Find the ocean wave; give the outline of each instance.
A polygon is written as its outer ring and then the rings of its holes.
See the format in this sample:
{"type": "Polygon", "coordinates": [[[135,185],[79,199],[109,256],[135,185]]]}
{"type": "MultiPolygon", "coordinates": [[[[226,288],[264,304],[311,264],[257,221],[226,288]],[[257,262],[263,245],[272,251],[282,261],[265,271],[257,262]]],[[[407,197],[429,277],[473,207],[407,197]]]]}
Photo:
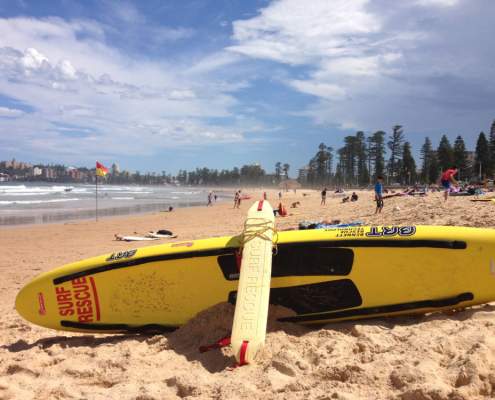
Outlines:
{"type": "MultiPolygon", "coordinates": [[[[109,193],[105,193],[105,195],[109,195],[124,194],[152,194],[155,192],[126,192],[122,191],[124,192],[109,193]]],[[[100,192],[98,189],[98,193],[100,192]]]]}
{"type": "Polygon", "coordinates": [[[199,194],[202,192],[200,191],[173,191],[172,194],[187,195],[194,195],[199,194]]]}
{"type": "Polygon", "coordinates": [[[117,191],[117,192],[121,191],[138,192],[148,191],[150,189],[147,187],[143,187],[123,186],[99,186],[97,190],[113,192],[117,191]]]}
{"type": "Polygon", "coordinates": [[[2,185],[1,184],[0,189],[4,189],[19,188],[26,188],[26,186],[24,185],[2,185]]]}
{"type": "Polygon", "coordinates": [[[136,198],[132,197],[113,197],[110,199],[115,200],[133,200],[136,198]]]}
{"type": "Polygon", "coordinates": [[[54,203],[65,202],[74,201],[78,201],[81,199],[75,198],[67,198],[65,199],[61,199],[41,200],[30,200],[32,201],[26,200],[20,200],[4,201],[0,201],[0,205],[24,204],[26,205],[33,204],[54,203]]]}
{"type": "Polygon", "coordinates": [[[5,186],[1,185],[0,188],[0,194],[7,195],[30,195],[47,194],[60,193],[71,192],[75,188],[72,186],[46,186],[26,187],[25,185],[5,186]]]}
{"type": "Polygon", "coordinates": [[[11,196],[45,196],[53,193],[51,192],[6,192],[8,193],[2,192],[0,190],[0,196],[6,197],[11,196]]]}

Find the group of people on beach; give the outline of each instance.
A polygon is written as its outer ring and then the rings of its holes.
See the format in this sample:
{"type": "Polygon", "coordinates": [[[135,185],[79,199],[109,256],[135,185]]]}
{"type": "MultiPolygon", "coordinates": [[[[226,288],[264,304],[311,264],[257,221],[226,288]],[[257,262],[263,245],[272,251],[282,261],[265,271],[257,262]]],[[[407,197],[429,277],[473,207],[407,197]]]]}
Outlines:
{"type": "MultiPolygon", "coordinates": [[[[441,178],[441,184],[444,190],[444,198],[446,202],[448,198],[453,186],[458,186],[458,182],[456,181],[455,176],[458,172],[457,166],[453,165],[442,173],[441,178]]],[[[375,183],[374,188],[374,195],[376,206],[375,214],[381,213],[384,206],[384,189],[383,182],[384,180],[382,176],[378,176],[375,183]]],[[[321,192],[321,200],[320,205],[325,205],[326,201],[327,193],[328,189],[325,187],[321,192]]],[[[358,195],[353,191],[351,198],[347,197],[343,198],[342,202],[354,201],[358,201],[358,195]]],[[[340,189],[337,189],[336,193],[340,193],[344,192],[340,189]]]]}
{"type": "Polygon", "coordinates": [[[207,201],[207,206],[213,206],[213,201],[215,201],[216,202],[218,197],[217,194],[212,191],[211,190],[208,194],[207,201]]]}
{"type": "MultiPolygon", "coordinates": [[[[444,189],[444,199],[446,202],[448,198],[453,186],[458,186],[458,182],[456,181],[455,176],[458,172],[457,166],[453,165],[442,173],[441,178],[441,184],[444,189]]],[[[375,213],[381,213],[384,205],[383,200],[383,177],[377,176],[377,181],[374,188],[375,194],[375,200],[377,205],[375,213]]]]}
{"type": "MultiPolygon", "coordinates": [[[[447,200],[451,191],[453,186],[458,186],[458,182],[456,181],[455,177],[458,172],[457,166],[452,166],[444,171],[441,176],[441,184],[444,190],[444,199],[447,200]]],[[[378,176],[374,186],[374,198],[376,205],[375,214],[378,214],[382,212],[384,205],[384,192],[386,192],[383,185],[384,181],[382,176],[378,176]]],[[[236,190],[234,197],[234,204],[233,208],[240,208],[242,197],[241,190],[236,190]]],[[[351,196],[344,197],[341,202],[355,202],[359,198],[355,191],[351,196]]],[[[326,205],[326,201],[328,189],[325,187],[321,192],[321,200],[320,205],[326,205]]],[[[211,206],[213,202],[217,200],[217,195],[213,192],[208,193],[208,206],[211,206]]],[[[287,212],[280,207],[279,207],[279,215],[283,215],[287,212]]],[[[334,193],[343,193],[343,189],[339,188],[334,193]]],[[[293,204],[291,208],[296,208],[300,203],[298,202],[293,204]]],[[[280,201],[282,197],[282,192],[278,192],[278,197],[280,201]]],[[[264,192],[262,197],[266,200],[268,195],[264,192]]],[[[279,206],[282,206],[281,201],[279,206]]]]}

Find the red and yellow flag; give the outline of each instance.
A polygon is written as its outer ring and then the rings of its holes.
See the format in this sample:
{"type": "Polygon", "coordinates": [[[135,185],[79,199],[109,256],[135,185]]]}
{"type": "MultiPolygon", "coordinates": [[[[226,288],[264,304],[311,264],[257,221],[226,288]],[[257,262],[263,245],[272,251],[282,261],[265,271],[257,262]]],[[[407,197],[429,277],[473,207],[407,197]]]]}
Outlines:
{"type": "Polygon", "coordinates": [[[99,176],[104,176],[108,173],[108,169],[102,164],[97,161],[96,162],[96,175],[99,176]]]}

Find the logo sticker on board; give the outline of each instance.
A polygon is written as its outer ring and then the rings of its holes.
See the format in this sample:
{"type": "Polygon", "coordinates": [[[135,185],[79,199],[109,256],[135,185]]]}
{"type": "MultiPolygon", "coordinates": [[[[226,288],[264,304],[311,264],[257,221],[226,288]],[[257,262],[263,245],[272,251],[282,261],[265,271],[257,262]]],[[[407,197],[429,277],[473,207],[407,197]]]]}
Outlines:
{"type": "Polygon", "coordinates": [[[119,259],[129,258],[135,255],[137,251],[137,249],[132,249],[134,250],[119,251],[121,252],[112,253],[106,260],[107,262],[110,261],[121,260],[119,259]]]}
{"type": "Polygon", "coordinates": [[[192,242],[182,242],[178,243],[175,243],[171,244],[171,247],[189,247],[193,246],[194,243],[192,242]]]}
{"type": "Polygon", "coordinates": [[[370,227],[370,231],[366,233],[366,237],[386,237],[401,236],[406,237],[413,236],[416,232],[416,226],[384,226],[382,227],[370,227]]]}
{"type": "Polygon", "coordinates": [[[39,292],[38,295],[38,300],[39,306],[38,313],[43,316],[46,315],[46,310],[44,297],[42,292],[39,292]]]}
{"type": "Polygon", "coordinates": [[[57,302],[58,312],[61,317],[75,317],[78,322],[87,323],[91,323],[100,320],[100,309],[98,295],[94,277],[80,277],[64,283],[60,285],[55,286],[55,294],[57,302]]]}

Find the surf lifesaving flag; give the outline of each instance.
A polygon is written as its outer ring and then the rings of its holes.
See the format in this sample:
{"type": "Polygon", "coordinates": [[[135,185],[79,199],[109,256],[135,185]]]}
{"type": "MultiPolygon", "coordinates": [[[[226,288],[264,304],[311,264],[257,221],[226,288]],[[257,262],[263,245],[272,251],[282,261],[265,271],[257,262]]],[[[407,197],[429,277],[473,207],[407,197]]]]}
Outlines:
{"type": "Polygon", "coordinates": [[[96,175],[99,176],[104,176],[108,173],[108,169],[103,165],[97,161],[96,162],[96,175]]]}

